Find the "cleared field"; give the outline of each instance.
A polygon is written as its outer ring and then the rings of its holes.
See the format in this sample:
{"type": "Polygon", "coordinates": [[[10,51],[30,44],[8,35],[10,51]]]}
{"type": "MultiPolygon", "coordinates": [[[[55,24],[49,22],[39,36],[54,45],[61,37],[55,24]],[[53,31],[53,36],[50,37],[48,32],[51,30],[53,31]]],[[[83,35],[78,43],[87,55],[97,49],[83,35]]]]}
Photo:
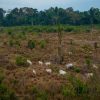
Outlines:
{"type": "Polygon", "coordinates": [[[63,26],[62,33],[63,34],[62,41],[63,56],[63,60],[62,64],[58,64],[58,38],[57,27],[45,26],[44,27],[40,26],[28,27],[30,26],[18,27],[12,27],[8,28],[4,27],[0,28],[0,76],[3,76],[2,84],[5,84],[9,89],[13,90],[18,97],[15,98],[26,100],[24,99],[33,100],[64,100],[68,99],[69,96],[71,96],[82,99],[81,97],[85,98],[88,100],[92,100],[93,98],[94,97],[99,98],[100,88],[100,33],[99,24],[98,26],[94,26],[94,28],[92,34],[91,33],[91,27],[89,26],[63,26]],[[60,74],[58,70],[62,70],[67,73],[65,74],[60,74]],[[68,68],[65,66],[69,64],[73,64],[72,68],[68,68]],[[53,72],[49,72],[45,70],[50,68],[53,72]],[[32,64],[27,63],[27,59],[28,60],[32,62],[32,64]],[[51,64],[45,64],[47,63],[45,62],[49,63],[51,64]],[[43,63],[39,63],[39,61],[41,62],[43,63]],[[34,70],[35,72],[32,71],[34,70]]]}

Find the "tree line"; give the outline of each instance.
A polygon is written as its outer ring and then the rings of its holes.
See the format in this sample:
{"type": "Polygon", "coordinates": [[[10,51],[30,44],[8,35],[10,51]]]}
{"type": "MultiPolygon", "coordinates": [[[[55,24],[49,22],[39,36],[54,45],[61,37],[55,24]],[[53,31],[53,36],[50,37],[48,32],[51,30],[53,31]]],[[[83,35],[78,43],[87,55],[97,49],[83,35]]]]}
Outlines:
{"type": "Polygon", "coordinates": [[[54,8],[52,7],[48,9],[43,11],[39,11],[36,9],[25,7],[21,8],[15,8],[9,11],[5,11],[4,9],[0,8],[0,26],[13,26],[30,25],[54,25],[58,23],[59,22],[60,24],[75,25],[81,25],[94,23],[95,24],[100,24],[100,9],[98,8],[93,8],[93,7],[91,8],[87,11],[73,11],[75,10],[71,7],[65,9],[56,7],[54,8]]]}

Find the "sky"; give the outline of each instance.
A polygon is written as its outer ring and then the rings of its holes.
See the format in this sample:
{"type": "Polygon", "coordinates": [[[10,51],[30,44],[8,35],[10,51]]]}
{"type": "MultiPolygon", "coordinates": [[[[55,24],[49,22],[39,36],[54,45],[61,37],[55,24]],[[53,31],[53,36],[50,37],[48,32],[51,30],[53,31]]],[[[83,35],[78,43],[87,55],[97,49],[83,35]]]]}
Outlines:
{"type": "Polygon", "coordinates": [[[23,7],[28,7],[37,8],[39,10],[43,10],[47,9],[51,7],[57,7],[55,6],[63,8],[73,7],[75,9],[73,10],[78,10],[83,11],[88,10],[92,7],[100,8],[100,0],[0,0],[0,8],[2,8],[6,10],[11,9],[18,7],[18,8],[23,7]]]}

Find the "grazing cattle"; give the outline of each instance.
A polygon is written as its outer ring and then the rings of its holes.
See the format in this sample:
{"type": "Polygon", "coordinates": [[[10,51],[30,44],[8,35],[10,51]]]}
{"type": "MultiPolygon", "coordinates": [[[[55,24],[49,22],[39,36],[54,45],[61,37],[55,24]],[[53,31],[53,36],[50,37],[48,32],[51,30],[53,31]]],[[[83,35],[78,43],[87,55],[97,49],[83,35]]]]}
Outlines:
{"type": "Polygon", "coordinates": [[[59,74],[61,75],[65,75],[66,73],[67,72],[63,70],[59,70],[59,74]]]}
{"type": "Polygon", "coordinates": [[[30,65],[32,65],[32,62],[29,60],[27,60],[27,63],[30,65]]]}
{"type": "Polygon", "coordinates": [[[36,72],[33,68],[33,74],[37,75],[36,74],[36,72]]]}
{"type": "Polygon", "coordinates": [[[93,73],[87,73],[85,74],[87,78],[93,77],[93,73]]]}
{"type": "Polygon", "coordinates": [[[68,52],[69,55],[72,55],[72,52],[68,52]]]}
{"type": "Polygon", "coordinates": [[[45,62],[46,67],[47,66],[50,66],[51,64],[51,62],[45,62]]]}
{"type": "Polygon", "coordinates": [[[98,67],[94,64],[93,63],[93,68],[98,69],[98,67]]]}
{"type": "Polygon", "coordinates": [[[48,73],[52,73],[52,70],[50,69],[46,69],[47,74],[48,73]]]}
{"type": "Polygon", "coordinates": [[[38,61],[39,65],[43,65],[43,62],[42,61],[38,61]]]}
{"type": "Polygon", "coordinates": [[[73,67],[73,64],[71,63],[67,64],[66,65],[67,69],[69,69],[73,67]]]}

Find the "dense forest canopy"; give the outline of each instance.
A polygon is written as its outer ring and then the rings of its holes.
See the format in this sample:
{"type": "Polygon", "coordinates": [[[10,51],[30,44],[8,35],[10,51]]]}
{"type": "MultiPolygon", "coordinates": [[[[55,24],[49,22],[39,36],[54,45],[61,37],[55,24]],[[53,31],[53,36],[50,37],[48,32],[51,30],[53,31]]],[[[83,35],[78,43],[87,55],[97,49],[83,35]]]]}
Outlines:
{"type": "Polygon", "coordinates": [[[12,10],[8,11],[6,11],[1,8],[0,9],[0,26],[13,26],[30,25],[54,25],[59,22],[59,23],[63,24],[72,25],[81,25],[94,23],[95,24],[100,24],[100,9],[98,8],[90,8],[90,10],[81,12],[79,11],[74,11],[72,7],[67,8],[65,9],[56,7],[54,8],[52,7],[47,10],[41,11],[39,11],[36,9],[25,7],[21,8],[16,8],[12,10]]]}

